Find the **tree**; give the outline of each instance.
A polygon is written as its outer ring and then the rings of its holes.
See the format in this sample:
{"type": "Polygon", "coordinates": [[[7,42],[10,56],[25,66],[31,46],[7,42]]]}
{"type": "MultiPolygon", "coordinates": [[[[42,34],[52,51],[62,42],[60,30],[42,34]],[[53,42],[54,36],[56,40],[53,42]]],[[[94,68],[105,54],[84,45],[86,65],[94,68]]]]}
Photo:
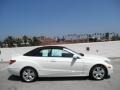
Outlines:
{"type": "Polygon", "coordinates": [[[109,40],[109,32],[108,32],[106,33],[105,34],[105,39],[109,40]]]}
{"type": "Polygon", "coordinates": [[[4,41],[5,44],[8,44],[8,47],[14,47],[15,40],[14,37],[10,36],[8,36],[4,41]]]}
{"type": "Polygon", "coordinates": [[[111,41],[120,40],[120,38],[118,34],[115,35],[111,37],[113,38],[110,38],[113,40],[111,41]]]}
{"type": "Polygon", "coordinates": [[[31,40],[33,40],[31,44],[35,46],[40,45],[41,44],[40,40],[36,37],[32,37],[34,38],[31,40]]]}
{"type": "Polygon", "coordinates": [[[89,38],[92,38],[91,34],[89,34],[89,38]]]}
{"type": "Polygon", "coordinates": [[[33,41],[30,37],[28,40],[29,46],[33,46],[33,41]]]}
{"type": "Polygon", "coordinates": [[[18,47],[21,47],[22,45],[22,39],[18,38],[16,38],[15,41],[18,47]]]}
{"type": "Polygon", "coordinates": [[[65,41],[65,37],[63,36],[61,40],[64,41],[65,41]]]}
{"type": "Polygon", "coordinates": [[[0,40],[0,47],[2,47],[2,42],[0,40]]]}
{"type": "Polygon", "coordinates": [[[22,38],[25,45],[26,47],[28,42],[28,37],[25,35],[24,34],[23,38],[22,38]]]}
{"type": "Polygon", "coordinates": [[[58,36],[57,38],[57,42],[60,42],[60,38],[58,36]]]}
{"type": "Polygon", "coordinates": [[[102,36],[102,33],[100,33],[100,40],[102,36]]]}

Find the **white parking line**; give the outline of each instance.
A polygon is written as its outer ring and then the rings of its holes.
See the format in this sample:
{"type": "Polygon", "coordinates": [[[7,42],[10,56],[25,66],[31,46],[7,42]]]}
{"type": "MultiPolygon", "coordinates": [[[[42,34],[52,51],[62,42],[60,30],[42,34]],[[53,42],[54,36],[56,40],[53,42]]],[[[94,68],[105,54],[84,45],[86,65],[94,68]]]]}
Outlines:
{"type": "Polygon", "coordinates": [[[1,71],[2,71],[6,70],[8,67],[9,66],[5,67],[1,69],[0,70],[1,71]]]}

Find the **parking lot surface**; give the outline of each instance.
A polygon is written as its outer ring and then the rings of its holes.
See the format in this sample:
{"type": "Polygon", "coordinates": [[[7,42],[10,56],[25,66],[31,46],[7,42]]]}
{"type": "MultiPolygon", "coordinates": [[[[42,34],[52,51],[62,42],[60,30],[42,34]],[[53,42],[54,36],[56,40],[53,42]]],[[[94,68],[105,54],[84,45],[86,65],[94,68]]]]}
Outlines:
{"type": "Polygon", "coordinates": [[[87,77],[70,77],[64,78],[66,77],[62,78],[63,77],[57,78],[39,78],[37,81],[30,83],[21,82],[20,78],[18,77],[12,76],[8,73],[7,68],[8,64],[6,63],[0,63],[0,90],[120,90],[120,58],[115,58],[113,59],[112,60],[112,64],[114,68],[114,72],[110,78],[99,81],[89,80],[89,78],[87,77]]]}

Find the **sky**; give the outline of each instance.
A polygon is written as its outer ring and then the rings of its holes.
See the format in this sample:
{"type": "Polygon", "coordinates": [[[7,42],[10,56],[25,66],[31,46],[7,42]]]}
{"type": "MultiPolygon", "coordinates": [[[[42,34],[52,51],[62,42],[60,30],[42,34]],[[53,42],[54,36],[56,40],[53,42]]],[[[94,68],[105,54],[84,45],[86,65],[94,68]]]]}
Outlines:
{"type": "Polygon", "coordinates": [[[26,35],[38,36],[41,35],[52,36],[70,34],[90,33],[94,33],[99,32],[97,33],[112,32],[120,32],[120,0],[0,0],[0,38],[3,38],[8,36],[9,35],[17,36],[26,35]]]}

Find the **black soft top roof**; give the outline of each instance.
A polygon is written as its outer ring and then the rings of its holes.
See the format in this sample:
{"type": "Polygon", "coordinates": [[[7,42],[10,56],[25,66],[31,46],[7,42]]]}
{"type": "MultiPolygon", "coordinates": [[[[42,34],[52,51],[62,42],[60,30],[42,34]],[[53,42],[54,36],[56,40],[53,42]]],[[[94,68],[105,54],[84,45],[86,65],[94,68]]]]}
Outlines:
{"type": "Polygon", "coordinates": [[[24,56],[31,56],[37,52],[42,49],[62,49],[66,47],[60,46],[41,46],[43,47],[38,47],[24,54],[24,56]]]}
{"type": "Polygon", "coordinates": [[[40,47],[37,47],[42,49],[47,48],[55,48],[62,49],[66,47],[63,46],[44,46],[40,47]]]}

